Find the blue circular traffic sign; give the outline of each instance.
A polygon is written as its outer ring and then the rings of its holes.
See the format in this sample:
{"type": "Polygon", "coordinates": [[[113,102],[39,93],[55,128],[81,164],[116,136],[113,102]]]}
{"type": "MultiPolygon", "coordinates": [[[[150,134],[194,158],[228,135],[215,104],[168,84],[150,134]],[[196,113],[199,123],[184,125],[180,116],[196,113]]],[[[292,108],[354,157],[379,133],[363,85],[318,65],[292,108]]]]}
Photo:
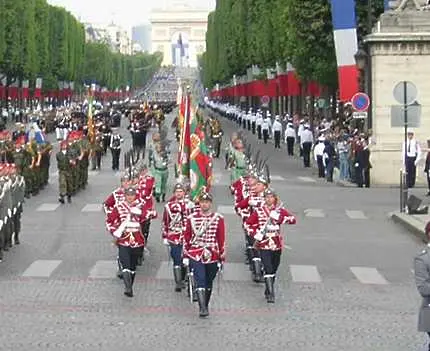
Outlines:
{"type": "Polygon", "coordinates": [[[368,95],[364,93],[359,92],[354,95],[351,100],[352,107],[358,112],[362,112],[367,111],[370,105],[370,99],[368,95]]]}

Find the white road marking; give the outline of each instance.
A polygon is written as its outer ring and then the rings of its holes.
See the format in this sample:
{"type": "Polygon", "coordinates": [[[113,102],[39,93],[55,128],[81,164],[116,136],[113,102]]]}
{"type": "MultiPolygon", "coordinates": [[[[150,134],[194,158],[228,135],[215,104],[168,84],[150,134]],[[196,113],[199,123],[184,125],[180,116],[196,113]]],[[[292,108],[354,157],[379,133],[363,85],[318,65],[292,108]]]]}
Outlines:
{"type": "Polygon", "coordinates": [[[316,266],[308,265],[290,265],[290,270],[292,278],[293,281],[299,283],[321,283],[322,281],[321,277],[316,266]]]}
{"type": "Polygon", "coordinates": [[[60,265],[62,261],[60,260],[38,260],[34,262],[23,272],[22,276],[25,277],[36,277],[45,278],[49,277],[56,268],[60,265]]]}
{"type": "Polygon", "coordinates": [[[313,178],[309,177],[296,177],[301,181],[310,183],[314,183],[317,181],[313,178]]]}
{"type": "Polygon", "coordinates": [[[350,267],[351,271],[354,275],[361,283],[366,284],[385,285],[389,284],[387,280],[378,272],[376,268],[368,267],[350,267]]]}
{"type": "Polygon", "coordinates": [[[101,212],[102,210],[102,205],[100,204],[88,204],[80,211],[83,212],[101,212]]]}
{"type": "Polygon", "coordinates": [[[217,213],[218,212],[222,214],[235,214],[234,206],[219,205],[217,209],[217,213]]]}
{"type": "Polygon", "coordinates": [[[304,212],[306,217],[320,218],[324,218],[325,216],[325,214],[322,209],[305,209],[304,212]]]}
{"type": "Polygon", "coordinates": [[[48,212],[55,211],[60,205],[61,204],[46,203],[41,205],[36,209],[36,211],[41,212],[48,212]]]}
{"type": "Polygon", "coordinates": [[[109,279],[114,278],[116,277],[117,269],[117,262],[115,261],[108,261],[100,260],[102,261],[97,261],[90,271],[89,274],[89,278],[98,279],[109,279]]]}
{"type": "Polygon", "coordinates": [[[345,210],[347,216],[351,219],[367,219],[367,218],[363,211],[357,210],[345,210]]]}
{"type": "Polygon", "coordinates": [[[285,178],[279,175],[271,175],[270,177],[272,181],[284,181],[285,179],[285,178]]]}
{"type": "Polygon", "coordinates": [[[225,263],[223,268],[222,279],[226,281],[249,281],[250,279],[250,272],[248,266],[243,263],[227,263],[229,262],[225,263]]]}

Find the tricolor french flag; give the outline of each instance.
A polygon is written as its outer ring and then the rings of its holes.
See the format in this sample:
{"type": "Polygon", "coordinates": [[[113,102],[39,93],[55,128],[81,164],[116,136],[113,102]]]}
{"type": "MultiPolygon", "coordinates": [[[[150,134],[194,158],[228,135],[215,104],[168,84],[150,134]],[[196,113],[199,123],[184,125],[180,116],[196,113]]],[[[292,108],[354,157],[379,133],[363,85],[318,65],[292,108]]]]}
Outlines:
{"type": "Polygon", "coordinates": [[[354,57],[358,50],[357,39],[355,0],[331,0],[332,18],[334,33],[334,40],[338,70],[339,92],[339,97],[341,101],[350,101],[353,95],[357,93],[359,89],[358,84],[358,71],[354,57]]]}

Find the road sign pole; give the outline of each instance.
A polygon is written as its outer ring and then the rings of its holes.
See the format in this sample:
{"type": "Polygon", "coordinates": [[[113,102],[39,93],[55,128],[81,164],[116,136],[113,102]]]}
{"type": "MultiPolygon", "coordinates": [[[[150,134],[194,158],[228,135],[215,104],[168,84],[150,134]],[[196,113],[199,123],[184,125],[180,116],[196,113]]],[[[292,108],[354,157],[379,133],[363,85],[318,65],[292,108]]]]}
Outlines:
{"type": "Polygon", "coordinates": [[[404,157],[404,170],[403,175],[404,173],[403,186],[403,211],[406,212],[406,207],[408,196],[408,183],[407,185],[408,172],[406,167],[407,159],[407,141],[408,119],[408,109],[407,111],[408,104],[407,93],[408,91],[407,86],[407,82],[405,81],[403,82],[404,94],[404,128],[404,148],[405,152],[404,157]]]}

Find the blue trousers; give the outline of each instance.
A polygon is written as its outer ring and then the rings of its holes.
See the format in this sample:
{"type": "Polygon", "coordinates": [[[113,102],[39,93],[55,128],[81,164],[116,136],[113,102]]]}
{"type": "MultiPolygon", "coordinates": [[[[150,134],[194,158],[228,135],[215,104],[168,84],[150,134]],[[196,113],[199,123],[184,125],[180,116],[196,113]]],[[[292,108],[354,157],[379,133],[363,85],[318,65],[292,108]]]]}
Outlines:
{"type": "Polygon", "coordinates": [[[170,244],[170,254],[173,261],[173,265],[176,266],[182,266],[182,245],[176,245],[170,244]]]}
{"type": "Polygon", "coordinates": [[[191,267],[193,271],[196,285],[196,288],[201,288],[212,289],[213,284],[213,280],[214,280],[218,271],[218,266],[216,262],[214,263],[205,264],[194,260],[190,260],[191,267]]]}

